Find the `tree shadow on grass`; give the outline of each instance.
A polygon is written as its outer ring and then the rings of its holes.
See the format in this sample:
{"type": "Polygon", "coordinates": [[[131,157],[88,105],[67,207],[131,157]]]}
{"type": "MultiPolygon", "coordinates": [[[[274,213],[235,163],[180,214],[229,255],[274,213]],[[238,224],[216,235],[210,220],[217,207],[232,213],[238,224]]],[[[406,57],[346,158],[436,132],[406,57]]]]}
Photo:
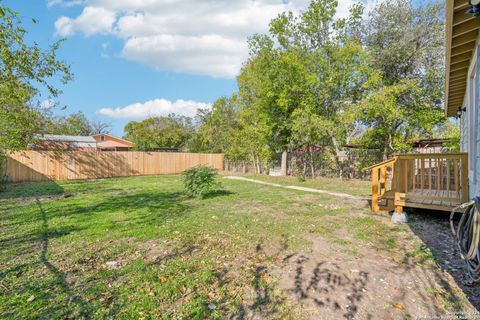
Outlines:
{"type": "Polygon", "coordinates": [[[14,236],[6,238],[0,239],[0,251],[5,250],[12,248],[16,248],[19,249],[24,248],[27,246],[31,246],[31,244],[41,240],[46,237],[51,238],[57,238],[65,236],[71,233],[71,232],[80,231],[82,228],[71,226],[64,226],[66,227],[51,229],[47,231],[41,230],[37,230],[19,235],[14,236]]]}
{"type": "Polygon", "coordinates": [[[9,184],[6,190],[0,193],[0,200],[4,199],[33,198],[39,198],[43,197],[56,196],[64,194],[64,189],[60,186],[54,181],[46,181],[44,182],[29,182],[9,184]]]}
{"type": "MultiPolygon", "coordinates": [[[[89,284],[79,286],[69,283],[69,278],[75,274],[68,272],[62,272],[62,266],[71,263],[68,253],[55,254],[55,258],[61,266],[49,259],[50,239],[63,237],[73,232],[81,231],[87,234],[101,232],[100,237],[105,236],[105,230],[111,230],[117,233],[119,237],[141,236],[146,229],[156,225],[161,225],[168,219],[175,219],[184,217],[189,208],[182,203],[185,198],[182,193],[174,192],[144,192],[110,197],[100,197],[98,202],[91,201],[87,204],[83,201],[65,201],[57,202],[55,206],[44,207],[40,196],[35,201],[38,215],[20,219],[19,232],[11,233],[15,236],[3,240],[0,244],[0,249],[15,250],[16,259],[9,267],[0,271],[0,278],[6,281],[0,281],[0,288],[5,285],[18,294],[28,294],[34,292],[36,303],[42,303],[42,308],[35,311],[35,315],[41,318],[64,317],[83,318],[87,319],[94,318],[95,314],[99,308],[109,308],[104,303],[92,305],[84,296],[99,295],[94,292],[89,292],[89,284]],[[28,280],[34,268],[40,271],[43,267],[49,272],[33,280],[28,280]],[[20,231],[31,223],[39,226],[32,231],[20,231]],[[39,249],[39,260],[34,259],[39,249]],[[68,226],[62,226],[68,220],[68,226]],[[41,269],[36,261],[41,262],[41,269]]],[[[79,250],[89,254],[89,249],[82,249],[78,243],[72,242],[69,250],[79,250]]],[[[12,214],[24,217],[27,213],[17,211],[12,214]]],[[[95,234],[93,237],[85,238],[86,242],[95,241],[95,234]]],[[[110,315],[120,311],[119,307],[111,310],[110,315]]],[[[102,277],[98,281],[103,282],[102,277]]]]}
{"type": "Polygon", "coordinates": [[[42,227],[41,225],[42,233],[41,244],[40,261],[49,271],[53,275],[55,283],[57,284],[68,297],[68,301],[66,301],[67,309],[72,310],[71,303],[75,306],[78,311],[77,317],[88,319],[92,318],[93,313],[93,309],[82,297],[80,293],[75,293],[67,282],[65,274],[58,269],[47,257],[48,253],[50,237],[47,215],[40,201],[37,197],[36,203],[40,212],[42,220],[42,227]]]}
{"type": "Polygon", "coordinates": [[[67,206],[63,208],[65,210],[58,210],[55,214],[59,216],[73,216],[80,220],[87,222],[97,218],[99,223],[110,223],[123,230],[128,228],[145,226],[160,225],[171,219],[177,219],[185,216],[188,211],[188,207],[181,202],[186,198],[181,192],[145,192],[105,198],[94,204],[86,205],[77,204],[74,206],[67,206]]]}
{"type": "Polygon", "coordinates": [[[203,199],[209,199],[218,197],[231,195],[235,193],[228,190],[216,190],[211,192],[210,192],[203,197],[203,199]]]}

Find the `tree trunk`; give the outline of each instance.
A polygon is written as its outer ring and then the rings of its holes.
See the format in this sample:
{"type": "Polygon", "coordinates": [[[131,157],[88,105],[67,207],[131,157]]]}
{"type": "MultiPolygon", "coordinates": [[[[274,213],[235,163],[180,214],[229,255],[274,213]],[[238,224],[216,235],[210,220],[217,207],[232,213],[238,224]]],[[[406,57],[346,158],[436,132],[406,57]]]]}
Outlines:
{"type": "Polygon", "coordinates": [[[307,165],[306,160],[304,155],[302,156],[303,172],[303,176],[306,176],[307,165]]]}
{"type": "Polygon", "coordinates": [[[312,179],[315,178],[315,172],[314,161],[314,157],[312,149],[312,147],[309,147],[310,160],[311,174],[312,179]]]}
{"type": "Polygon", "coordinates": [[[339,177],[341,178],[343,174],[340,162],[340,151],[341,153],[340,147],[336,138],[332,135],[331,137],[335,152],[335,160],[337,164],[337,168],[339,169],[339,177]]]}
{"type": "Polygon", "coordinates": [[[281,165],[281,176],[287,176],[287,166],[288,150],[287,152],[286,150],[282,152],[281,165]]]}

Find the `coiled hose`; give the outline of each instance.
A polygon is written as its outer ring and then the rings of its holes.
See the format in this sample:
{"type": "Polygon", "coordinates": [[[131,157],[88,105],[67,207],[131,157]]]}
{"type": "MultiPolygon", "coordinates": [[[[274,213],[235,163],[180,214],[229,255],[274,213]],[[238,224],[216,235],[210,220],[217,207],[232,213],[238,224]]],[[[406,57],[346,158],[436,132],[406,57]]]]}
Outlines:
{"type": "Polygon", "coordinates": [[[472,281],[476,282],[480,281],[480,253],[479,249],[480,231],[480,198],[478,197],[474,200],[463,204],[453,209],[450,218],[450,222],[451,230],[454,236],[460,251],[461,257],[465,262],[468,273],[472,281]],[[459,211],[464,211],[456,228],[456,230],[453,221],[455,213],[459,211]]]}

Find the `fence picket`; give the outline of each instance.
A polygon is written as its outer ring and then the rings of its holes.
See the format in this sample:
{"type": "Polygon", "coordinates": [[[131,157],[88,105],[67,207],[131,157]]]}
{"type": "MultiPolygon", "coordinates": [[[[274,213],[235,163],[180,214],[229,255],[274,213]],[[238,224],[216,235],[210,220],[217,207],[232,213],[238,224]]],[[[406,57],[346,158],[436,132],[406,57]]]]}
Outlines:
{"type": "Polygon", "coordinates": [[[84,179],[156,174],[178,174],[189,168],[203,164],[209,165],[223,172],[224,154],[206,154],[162,152],[92,151],[36,151],[30,150],[7,154],[7,175],[12,182],[31,181],[84,179]]]}

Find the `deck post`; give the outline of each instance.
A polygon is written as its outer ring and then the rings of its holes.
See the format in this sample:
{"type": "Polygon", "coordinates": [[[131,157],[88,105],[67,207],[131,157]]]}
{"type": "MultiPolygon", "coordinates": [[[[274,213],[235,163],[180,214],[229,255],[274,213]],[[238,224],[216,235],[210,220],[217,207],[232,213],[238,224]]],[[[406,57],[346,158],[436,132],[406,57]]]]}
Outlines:
{"type": "Polygon", "coordinates": [[[373,168],[372,171],[372,205],[371,203],[372,211],[374,212],[378,212],[380,209],[378,203],[378,195],[379,169],[377,168],[373,168]]]}
{"type": "Polygon", "coordinates": [[[405,200],[402,199],[402,197],[405,197],[405,193],[395,192],[395,196],[394,199],[395,209],[392,215],[391,220],[392,222],[397,223],[408,223],[408,216],[406,212],[404,210],[405,200]]]}
{"type": "Polygon", "coordinates": [[[403,212],[403,207],[396,207],[395,210],[392,215],[391,220],[392,222],[397,223],[408,223],[409,221],[407,213],[404,210],[403,212]],[[396,211],[399,210],[400,212],[396,211]]]}

